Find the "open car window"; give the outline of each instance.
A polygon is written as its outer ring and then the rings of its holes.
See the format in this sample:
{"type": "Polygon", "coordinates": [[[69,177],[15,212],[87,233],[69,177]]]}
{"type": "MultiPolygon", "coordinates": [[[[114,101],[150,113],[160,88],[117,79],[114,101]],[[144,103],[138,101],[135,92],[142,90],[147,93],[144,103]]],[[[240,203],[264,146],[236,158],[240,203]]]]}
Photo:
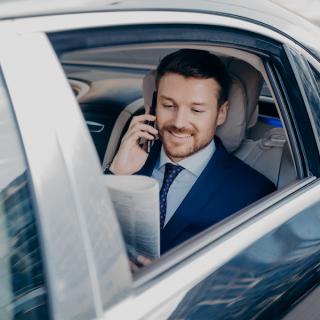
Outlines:
{"type": "MultiPolygon", "coordinates": [[[[133,117],[145,113],[146,94],[143,90],[143,81],[148,74],[157,67],[160,60],[169,53],[182,48],[206,49],[220,57],[233,74],[237,90],[234,94],[234,105],[233,122],[228,128],[235,128],[233,124],[242,117],[241,135],[243,135],[239,143],[239,134],[229,130],[222,131],[222,142],[225,135],[230,142],[229,152],[272,181],[281,192],[275,195],[275,198],[281,197],[282,191],[299,181],[288,138],[287,129],[283,121],[285,114],[281,112],[279,103],[275,97],[274,88],[270,85],[271,79],[265,69],[265,58],[240,47],[236,50],[230,46],[217,46],[214,42],[210,45],[202,43],[155,43],[151,41],[149,43],[103,45],[79,48],[75,50],[62,49],[58,45],[59,35],[49,35],[56,50],[66,75],[74,92],[86,122],[102,166],[107,155],[108,161],[112,160],[118,149],[122,138],[126,131],[133,117]],[[236,95],[244,87],[250,95],[252,87],[256,92],[256,96],[236,95]],[[239,115],[236,108],[241,104],[243,108],[239,115]],[[251,112],[247,113],[249,104],[251,112]],[[235,136],[230,138],[229,132],[235,136]]],[[[246,209],[220,223],[212,229],[217,229],[225,223],[231,228],[237,225],[240,221],[244,221],[270,205],[268,198],[256,203],[257,207],[246,215],[246,209]]],[[[218,232],[205,241],[212,241],[225,233],[218,232]]],[[[198,245],[194,247],[188,243],[189,247],[188,252],[196,249],[198,245]]],[[[201,243],[201,234],[197,238],[197,243],[201,243]]],[[[203,237],[209,237],[205,233],[210,231],[204,231],[203,237]]]]}

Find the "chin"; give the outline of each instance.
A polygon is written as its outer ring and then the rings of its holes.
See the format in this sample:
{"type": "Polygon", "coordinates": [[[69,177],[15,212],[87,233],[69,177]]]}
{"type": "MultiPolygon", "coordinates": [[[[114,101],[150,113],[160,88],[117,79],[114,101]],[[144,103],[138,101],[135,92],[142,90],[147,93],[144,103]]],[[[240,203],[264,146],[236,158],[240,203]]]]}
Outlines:
{"type": "Polygon", "coordinates": [[[196,152],[198,151],[193,147],[187,147],[183,146],[179,147],[180,146],[164,146],[166,154],[172,159],[180,159],[177,161],[179,161],[189,156],[190,156],[196,152]]]}

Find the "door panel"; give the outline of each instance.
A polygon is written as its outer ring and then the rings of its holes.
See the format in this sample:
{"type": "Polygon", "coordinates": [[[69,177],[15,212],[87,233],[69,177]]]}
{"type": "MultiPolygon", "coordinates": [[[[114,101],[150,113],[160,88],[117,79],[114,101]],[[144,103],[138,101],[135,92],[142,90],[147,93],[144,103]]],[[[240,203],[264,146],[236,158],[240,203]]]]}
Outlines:
{"type": "Polygon", "coordinates": [[[223,226],[210,228],[202,238],[196,239],[200,242],[208,243],[200,249],[187,256],[182,252],[193,244],[189,242],[165,257],[177,263],[168,270],[160,263],[157,267],[163,270],[161,274],[138,286],[132,297],[106,313],[104,319],[121,319],[129,313],[132,319],[242,319],[273,319],[285,314],[292,303],[299,299],[307,290],[317,284],[319,280],[318,262],[320,257],[320,204],[318,198],[320,190],[320,181],[308,182],[308,184],[288,196],[280,202],[255,215],[250,219],[225,233],[221,230],[223,226]],[[209,238],[215,238],[216,233],[225,234],[210,243],[209,238]]]}
{"type": "MultiPolygon", "coordinates": [[[[214,271],[191,289],[176,294],[176,298],[170,299],[167,304],[149,314],[151,319],[156,319],[167,307],[170,312],[170,319],[275,319],[285,314],[292,304],[311,288],[318,284],[320,280],[320,272],[318,266],[320,255],[320,204],[316,195],[320,187],[319,181],[312,187],[307,187],[305,191],[301,192],[299,197],[290,203],[291,198],[286,205],[280,206],[273,212],[268,213],[272,216],[278,215],[280,220],[295,202],[302,205],[297,212],[301,212],[278,226],[237,254],[230,260],[214,271]],[[172,304],[175,299],[178,303],[176,309],[172,308],[172,304]]],[[[232,244],[224,247],[226,251],[232,251],[237,242],[241,242],[243,237],[249,237],[259,222],[252,222],[252,230],[243,233],[240,238],[236,235],[232,244]]],[[[216,256],[216,260],[213,256],[212,266],[218,262],[220,256],[216,256]]],[[[185,277],[186,282],[192,277],[185,277]]],[[[267,221],[264,228],[268,227],[267,221]]]]}

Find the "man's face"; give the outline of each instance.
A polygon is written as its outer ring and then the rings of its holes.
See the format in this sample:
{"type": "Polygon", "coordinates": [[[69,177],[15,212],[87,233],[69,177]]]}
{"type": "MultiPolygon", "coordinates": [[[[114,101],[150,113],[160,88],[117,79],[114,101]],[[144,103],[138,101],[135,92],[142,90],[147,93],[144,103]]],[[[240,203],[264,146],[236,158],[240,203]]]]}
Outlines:
{"type": "Polygon", "coordinates": [[[214,79],[201,79],[183,76],[175,73],[167,73],[159,80],[158,91],[158,96],[156,112],[156,119],[159,135],[167,155],[172,161],[177,162],[191,155],[200,150],[209,144],[213,138],[217,127],[225,121],[228,109],[228,102],[226,102],[218,109],[217,103],[219,94],[220,86],[214,79]]]}

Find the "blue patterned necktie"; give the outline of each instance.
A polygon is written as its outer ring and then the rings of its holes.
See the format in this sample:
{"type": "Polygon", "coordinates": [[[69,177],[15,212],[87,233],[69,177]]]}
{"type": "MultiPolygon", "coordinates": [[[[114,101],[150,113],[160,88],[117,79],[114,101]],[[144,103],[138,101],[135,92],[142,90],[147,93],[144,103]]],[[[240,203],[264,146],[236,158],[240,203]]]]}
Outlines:
{"type": "Polygon", "coordinates": [[[164,177],[162,185],[160,192],[160,228],[163,229],[165,221],[166,215],[167,199],[167,195],[170,187],[174,180],[177,176],[184,168],[178,165],[175,165],[171,163],[166,163],[164,177]]]}

